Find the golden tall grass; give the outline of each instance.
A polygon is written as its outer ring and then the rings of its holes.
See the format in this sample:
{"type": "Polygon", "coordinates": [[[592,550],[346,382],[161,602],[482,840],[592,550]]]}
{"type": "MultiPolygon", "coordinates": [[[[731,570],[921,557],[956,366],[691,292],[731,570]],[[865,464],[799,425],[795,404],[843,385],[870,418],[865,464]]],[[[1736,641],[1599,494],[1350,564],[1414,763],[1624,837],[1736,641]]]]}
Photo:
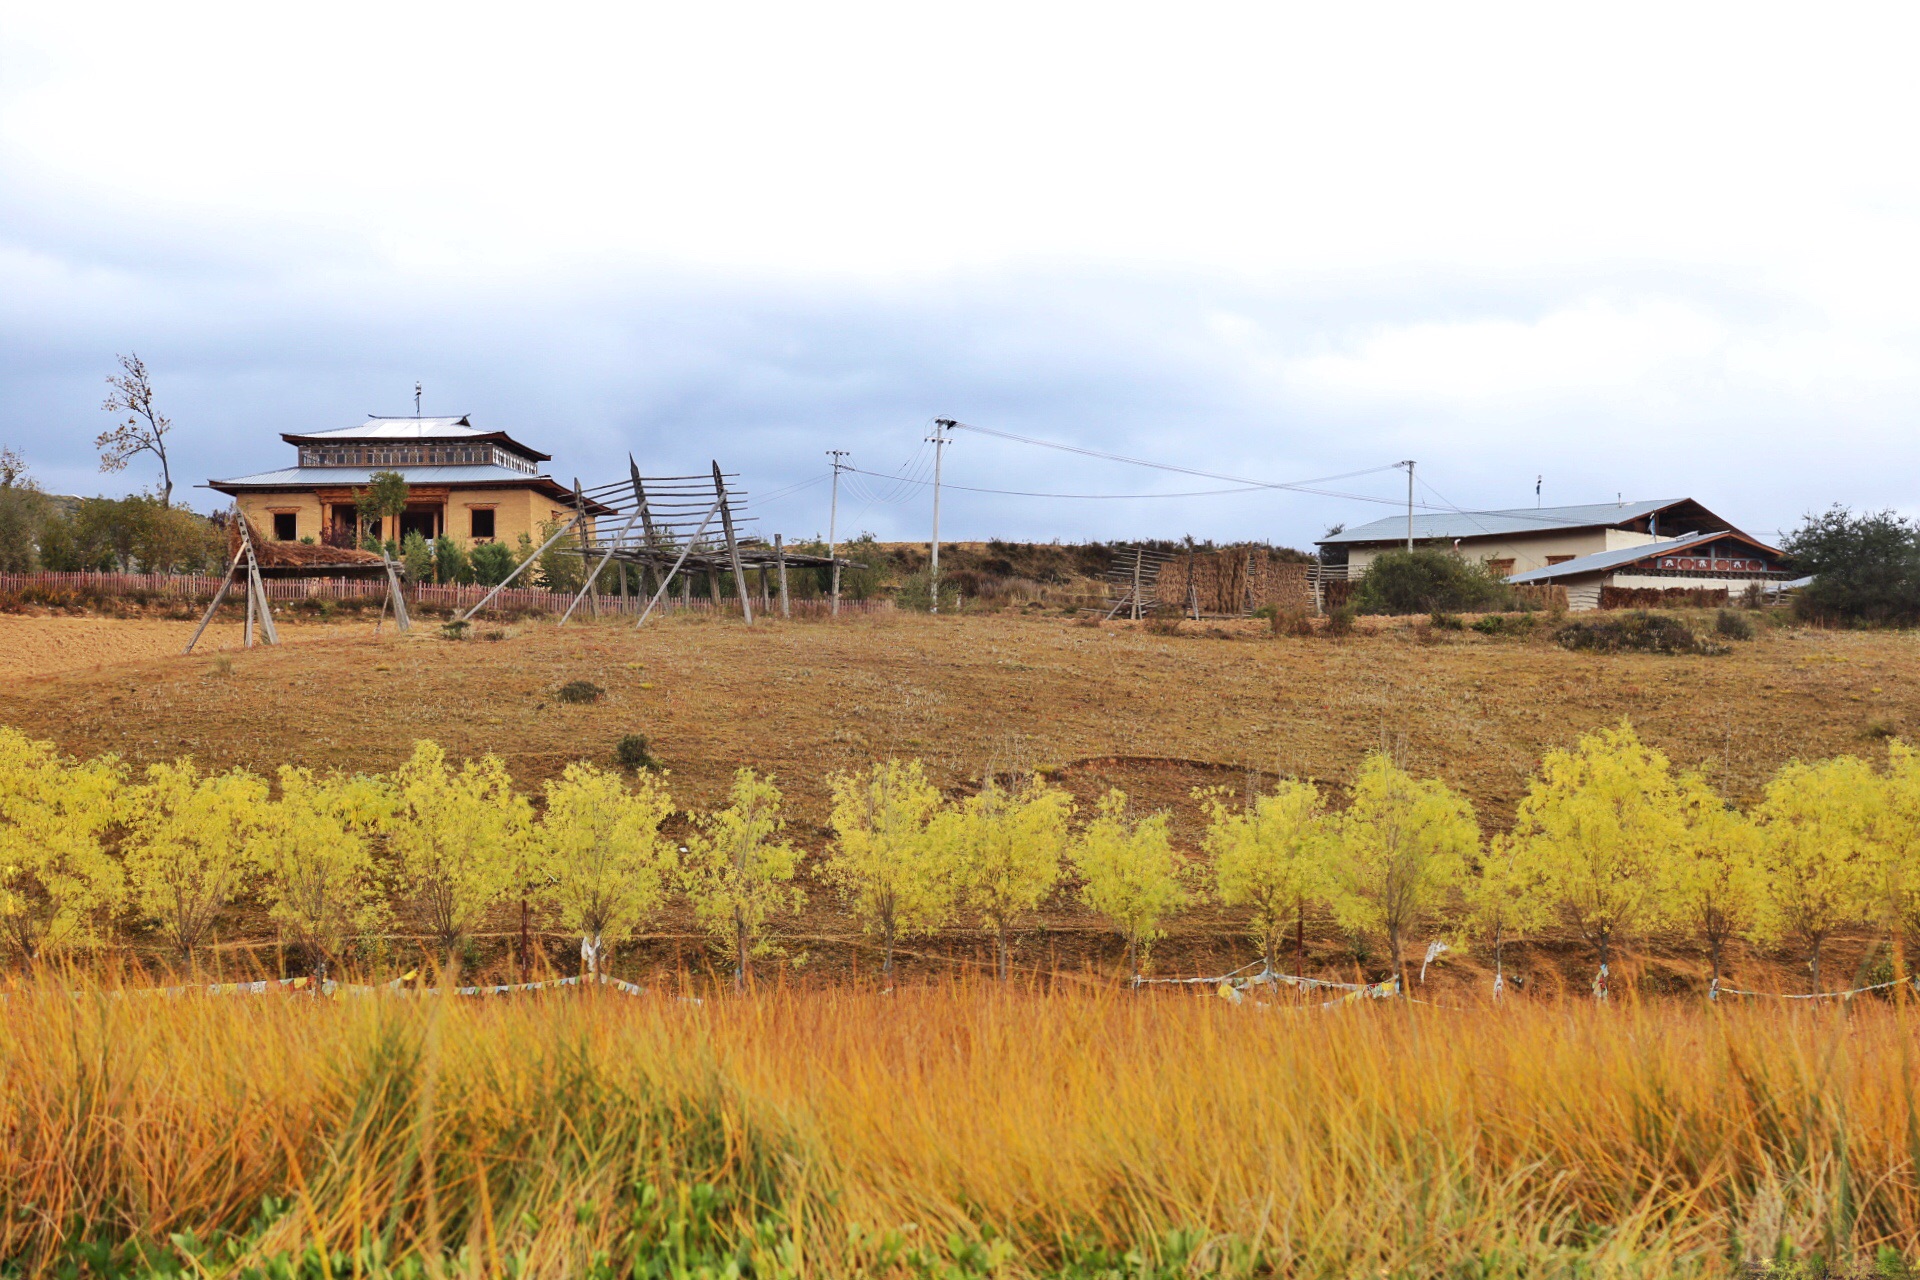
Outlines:
{"type": "Polygon", "coordinates": [[[72,1251],[71,1240],[155,1242],[155,1254],[199,1253],[210,1272],[319,1247],[308,1274],[370,1274],[414,1258],[473,1274],[691,1274],[736,1258],[759,1275],[1732,1275],[1753,1259],[1861,1259],[1920,1240],[1920,1142],[1912,1023],[1881,1004],[1815,1008],[1547,1004],[1461,1010],[1382,1004],[1333,1010],[1229,1004],[1199,995],[971,986],[774,992],[704,1003],[577,991],[489,1002],[437,998],[139,997],[45,985],[17,988],[0,1011],[0,1255],[29,1273],[72,1251]]]}

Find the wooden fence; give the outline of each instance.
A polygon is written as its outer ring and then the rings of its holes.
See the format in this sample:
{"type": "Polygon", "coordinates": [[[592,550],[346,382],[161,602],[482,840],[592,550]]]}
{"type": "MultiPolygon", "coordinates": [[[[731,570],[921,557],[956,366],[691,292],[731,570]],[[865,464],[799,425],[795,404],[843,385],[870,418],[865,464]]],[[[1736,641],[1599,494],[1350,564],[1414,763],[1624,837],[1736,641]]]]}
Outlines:
{"type": "MultiPolygon", "coordinates": [[[[222,580],[219,576],[88,572],[40,572],[32,573],[0,573],[0,593],[46,604],[79,603],[92,599],[171,600],[203,603],[212,599],[222,580]]],[[[303,601],[378,602],[386,595],[384,579],[326,578],[269,578],[262,580],[271,601],[290,604],[303,601]]],[[[411,584],[404,589],[411,606],[452,611],[469,609],[488,593],[488,586],[411,584]]],[[[574,593],[511,587],[495,595],[487,611],[564,613],[574,593]]],[[[682,598],[677,592],[668,592],[655,612],[684,612],[723,616],[740,614],[738,598],[682,598]]],[[[646,606],[646,597],[601,595],[597,601],[600,614],[636,615],[646,606]]],[[[893,610],[892,599],[841,600],[841,616],[861,616],[893,610]]],[[[791,599],[792,616],[807,618],[830,616],[832,609],[830,598],[791,599]]],[[[758,615],[779,616],[778,599],[756,596],[753,604],[758,615]]],[[[575,617],[588,616],[588,606],[583,602],[575,617]]]]}

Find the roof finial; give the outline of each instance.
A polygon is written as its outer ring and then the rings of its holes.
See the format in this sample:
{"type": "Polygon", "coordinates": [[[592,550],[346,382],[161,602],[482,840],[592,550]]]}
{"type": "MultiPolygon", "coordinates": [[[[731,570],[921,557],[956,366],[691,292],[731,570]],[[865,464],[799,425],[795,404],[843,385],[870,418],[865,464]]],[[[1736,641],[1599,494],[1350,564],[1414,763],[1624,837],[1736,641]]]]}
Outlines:
{"type": "Polygon", "coordinates": [[[416,419],[421,418],[421,407],[422,387],[421,382],[417,380],[415,388],[416,410],[416,419]]]}

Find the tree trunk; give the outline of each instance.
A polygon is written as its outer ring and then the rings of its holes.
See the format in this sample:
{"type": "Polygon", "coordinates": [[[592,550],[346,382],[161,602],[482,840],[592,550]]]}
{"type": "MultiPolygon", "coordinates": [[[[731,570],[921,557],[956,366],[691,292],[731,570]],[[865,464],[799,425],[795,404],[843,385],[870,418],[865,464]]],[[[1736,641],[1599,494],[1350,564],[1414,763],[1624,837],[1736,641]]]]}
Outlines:
{"type": "Polygon", "coordinates": [[[1710,952],[1711,974],[1713,982],[1717,985],[1721,975],[1721,940],[1718,931],[1709,931],[1708,936],[1710,952]]]}
{"type": "Polygon", "coordinates": [[[1402,952],[1400,928],[1395,924],[1389,930],[1394,974],[1398,982],[1400,991],[1404,993],[1408,991],[1408,985],[1405,980],[1405,967],[1402,952]]]}
{"type": "Polygon", "coordinates": [[[1137,944],[1135,939],[1129,937],[1126,942],[1126,956],[1125,963],[1131,978],[1139,978],[1139,971],[1137,961],[1137,944]]]}
{"type": "Polygon", "coordinates": [[[1504,924],[1496,923],[1494,941],[1495,946],[1496,976],[1494,987],[1494,994],[1496,998],[1500,997],[1504,991],[1503,947],[1504,939],[1504,924]]]}
{"type": "Polygon", "coordinates": [[[998,979],[1004,982],[1008,979],[1010,970],[1010,958],[1005,925],[996,926],[995,936],[996,946],[996,968],[998,979]]]}
{"type": "Polygon", "coordinates": [[[893,966],[893,958],[895,942],[895,931],[890,923],[884,928],[883,935],[884,945],[882,975],[890,978],[893,966]]]}
{"type": "Polygon", "coordinates": [[[736,912],[735,930],[736,960],[734,975],[734,986],[736,993],[744,992],[746,988],[748,959],[748,933],[744,919],[736,912]]]}
{"type": "Polygon", "coordinates": [[[1304,954],[1304,917],[1305,907],[1304,894],[1299,899],[1297,904],[1296,925],[1296,977],[1305,977],[1304,954]]]}
{"type": "Polygon", "coordinates": [[[1818,993],[1820,989],[1820,953],[1823,939],[1817,937],[1811,940],[1810,975],[1810,993],[1818,993]]]}

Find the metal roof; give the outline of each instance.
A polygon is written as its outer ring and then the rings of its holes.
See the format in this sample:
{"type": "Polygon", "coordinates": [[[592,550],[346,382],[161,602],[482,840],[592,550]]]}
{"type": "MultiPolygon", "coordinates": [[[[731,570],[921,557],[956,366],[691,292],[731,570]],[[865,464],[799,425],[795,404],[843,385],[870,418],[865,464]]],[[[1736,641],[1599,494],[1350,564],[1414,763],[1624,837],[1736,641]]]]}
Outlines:
{"type": "Polygon", "coordinates": [[[473,428],[465,414],[457,417],[388,417],[370,416],[361,426],[297,433],[300,438],[314,440],[339,439],[377,439],[408,440],[476,437],[495,434],[473,428]]]}
{"type": "MultiPolygon", "coordinates": [[[[1662,499],[1624,503],[1481,511],[1416,513],[1411,521],[1414,541],[1570,531],[1585,528],[1608,527],[1635,521],[1688,499],[1662,499]]],[[[1408,525],[1405,514],[1383,518],[1317,541],[1322,546],[1405,541],[1408,525]]]]}
{"type": "Polygon", "coordinates": [[[231,479],[208,481],[211,487],[265,487],[310,486],[331,487],[369,484],[376,473],[397,472],[411,484],[478,484],[543,482],[554,485],[552,479],[490,464],[425,466],[361,466],[293,467],[231,479]]]}
{"type": "MultiPolygon", "coordinates": [[[[531,474],[493,465],[401,466],[373,467],[293,467],[238,478],[209,480],[206,487],[229,493],[244,490],[326,489],[369,485],[374,473],[397,472],[411,485],[477,487],[531,487],[551,499],[571,505],[573,493],[548,476],[531,474]]],[[[612,509],[590,497],[585,504],[593,514],[608,514],[612,509]]]]}
{"type": "Polygon", "coordinates": [[[472,426],[467,415],[433,417],[393,417],[371,416],[359,426],[308,432],[283,433],[282,439],[292,444],[374,441],[402,442],[440,440],[474,440],[499,442],[536,461],[548,461],[552,456],[519,443],[504,431],[479,429],[472,426]]]}
{"type": "Polygon", "coordinates": [[[1724,530],[1688,535],[1635,546],[1594,553],[1557,564],[1509,576],[1506,581],[1515,585],[1550,581],[1558,578],[1600,572],[1630,564],[1654,556],[1671,554],[1725,537],[1741,537],[1736,531],[1724,530]]]}

